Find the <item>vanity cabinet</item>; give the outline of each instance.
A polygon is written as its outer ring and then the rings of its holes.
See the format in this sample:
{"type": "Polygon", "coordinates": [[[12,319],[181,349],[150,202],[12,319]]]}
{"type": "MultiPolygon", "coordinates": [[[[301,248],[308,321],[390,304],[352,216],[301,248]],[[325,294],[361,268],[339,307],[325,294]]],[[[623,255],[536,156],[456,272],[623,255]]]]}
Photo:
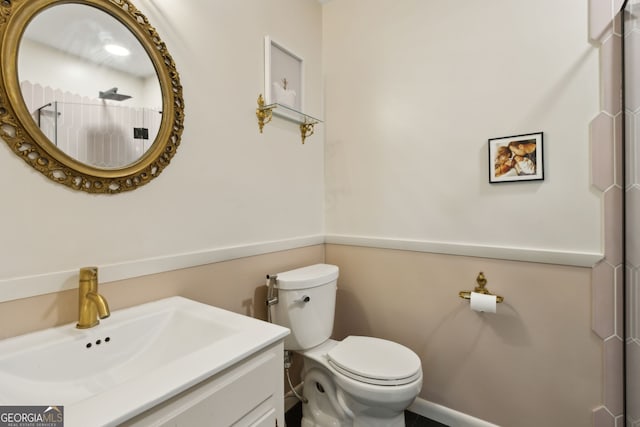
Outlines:
{"type": "Polygon", "coordinates": [[[120,425],[136,427],[147,426],[185,427],[198,426],[223,427],[229,426],[248,427],[263,427],[284,426],[284,388],[282,376],[283,368],[283,343],[281,341],[256,354],[240,361],[213,376],[127,421],[120,425]]]}

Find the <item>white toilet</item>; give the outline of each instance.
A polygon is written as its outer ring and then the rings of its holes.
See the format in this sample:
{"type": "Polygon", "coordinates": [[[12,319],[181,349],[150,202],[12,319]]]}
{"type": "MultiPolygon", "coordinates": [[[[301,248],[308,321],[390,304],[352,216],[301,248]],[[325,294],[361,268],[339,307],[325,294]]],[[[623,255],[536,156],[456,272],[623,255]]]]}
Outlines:
{"type": "Polygon", "coordinates": [[[303,356],[303,395],[308,401],[303,407],[302,427],[404,427],[404,411],[414,400],[422,387],[422,372],[420,359],[413,351],[397,343],[372,337],[350,336],[341,341],[329,339],[333,328],[338,272],[337,265],[317,264],[277,274],[276,286],[278,293],[277,302],[269,306],[272,322],[289,328],[292,332],[285,340],[285,350],[295,351],[303,356]]]}

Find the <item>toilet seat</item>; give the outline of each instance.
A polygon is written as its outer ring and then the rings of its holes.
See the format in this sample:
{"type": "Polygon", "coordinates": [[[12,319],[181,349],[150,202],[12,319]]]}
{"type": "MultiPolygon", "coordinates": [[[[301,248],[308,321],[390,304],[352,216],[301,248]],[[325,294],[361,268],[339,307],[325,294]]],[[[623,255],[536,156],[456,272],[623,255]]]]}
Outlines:
{"type": "Polygon", "coordinates": [[[410,383],[421,378],[421,361],[415,353],[406,347],[394,342],[378,338],[358,336],[349,336],[334,347],[327,354],[328,364],[341,374],[360,382],[376,385],[402,385],[410,383]]]}

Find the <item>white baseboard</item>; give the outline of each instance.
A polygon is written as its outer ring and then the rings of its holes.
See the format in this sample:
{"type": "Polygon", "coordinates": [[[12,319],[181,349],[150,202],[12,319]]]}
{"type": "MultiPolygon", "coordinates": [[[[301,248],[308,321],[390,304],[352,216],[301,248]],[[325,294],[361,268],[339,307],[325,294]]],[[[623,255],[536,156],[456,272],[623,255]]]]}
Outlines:
{"type": "Polygon", "coordinates": [[[418,397],[408,409],[409,411],[451,427],[499,427],[499,426],[463,413],[454,410],[418,397]]]}
{"type": "MultiPolygon", "coordinates": [[[[428,401],[418,397],[408,409],[411,412],[446,425],[450,427],[501,427],[474,417],[428,401]]],[[[294,407],[299,401],[290,390],[285,395],[285,404],[284,411],[285,413],[294,407]]],[[[303,384],[301,383],[294,387],[297,393],[301,395],[302,393],[303,384]]]]}

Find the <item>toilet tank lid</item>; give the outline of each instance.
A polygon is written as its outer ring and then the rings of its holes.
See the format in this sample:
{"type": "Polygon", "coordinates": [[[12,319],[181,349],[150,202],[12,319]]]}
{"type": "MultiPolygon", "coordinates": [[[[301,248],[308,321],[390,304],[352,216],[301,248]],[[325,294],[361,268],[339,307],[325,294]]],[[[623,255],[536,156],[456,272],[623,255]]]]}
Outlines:
{"type": "Polygon", "coordinates": [[[337,266],[328,264],[317,264],[284,272],[277,274],[277,285],[279,289],[289,290],[300,289],[305,289],[326,284],[337,279],[339,274],[339,270],[337,266]]]}

